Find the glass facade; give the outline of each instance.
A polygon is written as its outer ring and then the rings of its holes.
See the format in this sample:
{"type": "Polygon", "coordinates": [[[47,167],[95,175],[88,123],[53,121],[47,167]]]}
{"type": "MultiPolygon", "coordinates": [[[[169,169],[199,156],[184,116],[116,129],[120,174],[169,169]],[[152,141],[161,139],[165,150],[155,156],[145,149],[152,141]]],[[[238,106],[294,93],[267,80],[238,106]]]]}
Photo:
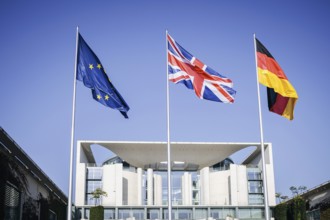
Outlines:
{"type": "Polygon", "coordinates": [[[259,208],[257,209],[239,209],[239,219],[263,219],[265,217],[264,214],[264,209],[259,208]]]}
{"type": "Polygon", "coordinates": [[[213,171],[218,171],[229,170],[230,166],[230,164],[234,164],[234,163],[230,158],[226,158],[226,159],[212,166],[213,171]]]}
{"type": "Polygon", "coordinates": [[[195,211],[194,215],[195,217],[193,218],[198,219],[207,219],[208,215],[208,209],[206,208],[196,208],[195,211]]]}
{"type": "Polygon", "coordinates": [[[105,208],[104,211],[104,219],[107,220],[111,219],[115,219],[115,212],[116,214],[115,209],[111,209],[105,208]]]}
{"type": "Polygon", "coordinates": [[[192,175],[192,201],[193,199],[192,204],[195,205],[199,205],[200,203],[200,174],[199,176],[197,172],[196,172],[191,173],[192,175]]]}
{"type": "Polygon", "coordinates": [[[147,212],[147,219],[153,220],[160,219],[160,209],[159,209],[153,208],[155,209],[148,209],[147,212]]]}
{"type": "Polygon", "coordinates": [[[217,208],[215,209],[211,209],[211,217],[215,219],[223,220],[224,219],[228,216],[234,217],[235,215],[235,209],[233,208],[217,208]]]}
{"type": "Polygon", "coordinates": [[[248,190],[249,195],[248,193],[249,204],[252,205],[260,205],[264,204],[263,185],[262,177],[260,168],[256,167],[248,167],[247,170],[248,190]]]}
{"type": "MultiPolygon", "coordinates": [[[[171,177],[172,183],[171,181],[172,191],[172,204],[175,205],[182,205],[182,177],[184,173],[183,171],[175,171],[171,172],[172,176],[171,177]]],[[[188,173],[192,175],[192,189],[193,203],[194,205],[198,205],[200,200],[200,193],[199,195],[200,190],[199,177],[198,173],[196,171],[194,172],[190,172],[188,173]]],[[[162,180],[162,203],[163,205],[167,205],[168,191],[167,184],[168,186],[167,177],[167,172],[165,171],[155,171],[154,174],[159,175],[161,176],[162,180]]],[[[143,184],[144,188],[143,191],[144,199],[143,197],[144,204],[146,204],[147,196],[146,198],[147,192],[147,182],[146,177],[144,174],[143,180],[143,184]]]]}
{"type": "MultiPolygon", "coordinates": [[[[224,207],[212,208],[182,207],[172,206],[172,220],[191,220],[206,219],[211,218],[215,220],[224,220],[228,217],[230,217],[242,220],[264,220],[265,216],[263,207],[253,208],[232,208],[224,207]]],[[[127,220],[125,219],[146,220],[168,220],[168,209],[163,207],[164,208],[149,208],[146,207],[142,208],[104,208],[104,220],[118,219],[127,220]]],[[[90,215],[90,208],[83,208],[83,219],[89,219],[90,215]]],[[[319,220],[319,218],[311,218],[312,216],[311,214],[308,219],[315,220],[319,220]]],[[[82,215],[76,215],[76,219],[81,219],[82,215]]],[[[81,213],[82,209],[79,209],[79,213],[81,213]]],[[[317,216],[314,212],[314,217],[317,216]]]]}
{"type": "MultiPolygon", "coordinates": [[[[121,208],[123,209],[118,209],[118,219],[127,219],[131,218],[137,220],[145,220],[145,212],[144,208],[129,208],[131,209],[125,208],[121,208]]],[[[111,212],[111,217],[115,218],[115,210],[113,210],[112,214],[111,212]]]]}
{"type": "Polygon", "coordinates": [[[97,201],[93,198],[91,193],[97,189],[98,188],[102,188],[102,171],[103,171],[102,167],[87,167],[86,174],[87,177],[86,182],[86,188],[85,203],[88,205],[95,205],[97,201]]]}

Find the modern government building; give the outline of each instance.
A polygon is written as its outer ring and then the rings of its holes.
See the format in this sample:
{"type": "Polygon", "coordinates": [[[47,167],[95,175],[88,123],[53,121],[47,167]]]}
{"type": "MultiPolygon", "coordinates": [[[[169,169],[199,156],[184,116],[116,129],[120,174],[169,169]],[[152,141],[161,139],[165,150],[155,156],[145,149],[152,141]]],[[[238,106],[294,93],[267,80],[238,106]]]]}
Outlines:
{"type": "MultiPolygon", "coordinates": [[[[171,173],[172,219],[203,219],[207,220],[220,219],[265,219],[262,161],[260,143],[231,143],[209,142],[171,142],[171,173]],[[232,155],[247,148],[252,150],[242,163],[238,164],[231,159],[232,155]]],[[[104,208],[104,219],[142,220],[147,219],[168,219],[168,212],[167,163],[167,142],[128,142],[94,141],[78,141],[77,146],[76,176],[75,187],[75,202],[77,219],[88,219],[90,210],[95,204],[91,194],[95,189],[100,188],[108,194],[102,197],[100,203],[104,208]],[[96,164],[92,149],[96,146],[108,149],[110,158],[100,165],[96,164]]],[[[273,208],[276,204],[272,148],[271,143],[265,143],[265,150],[266,172],[269,205],[272,213],[273,208]]]]}

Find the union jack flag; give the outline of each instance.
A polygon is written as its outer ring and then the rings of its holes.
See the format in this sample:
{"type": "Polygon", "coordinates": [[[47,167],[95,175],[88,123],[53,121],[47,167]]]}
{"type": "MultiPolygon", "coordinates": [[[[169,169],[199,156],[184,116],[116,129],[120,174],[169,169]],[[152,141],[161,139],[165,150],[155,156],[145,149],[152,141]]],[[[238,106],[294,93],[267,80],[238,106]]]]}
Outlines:
{"type": "Polygon", "coordinates": [[[232,90],[233,85],[232,81],[228,78],[219,74],[219,73],[209,67],[192,55],[181,46],[167,33],[168,49],[168,68],[169,80],[175,83],[183,83],[186,87],[190,89],[194,89],[195,93],[200,99],[204,99],[214,101],[226,103],[233,103],[236,92],[233,88],[232,90]]]}

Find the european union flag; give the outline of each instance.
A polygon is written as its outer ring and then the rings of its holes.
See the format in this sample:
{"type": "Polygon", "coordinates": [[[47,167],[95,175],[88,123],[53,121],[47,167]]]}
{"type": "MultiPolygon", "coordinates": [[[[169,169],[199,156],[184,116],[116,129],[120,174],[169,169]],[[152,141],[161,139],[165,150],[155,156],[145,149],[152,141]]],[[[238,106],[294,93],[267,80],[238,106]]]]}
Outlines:
{"type": "Polygon", "coordinates": [[[127,114],[129,107],[125,101],[110,81],[100,61],[96,55],[87,44],[79,33],[78,45],[77,68],[77,80],[82,81],[86,87],[90,88],[92,91],[93,98],[100,103],[108,107],[119,110],[124,117],[128,118],[127,114]]]}

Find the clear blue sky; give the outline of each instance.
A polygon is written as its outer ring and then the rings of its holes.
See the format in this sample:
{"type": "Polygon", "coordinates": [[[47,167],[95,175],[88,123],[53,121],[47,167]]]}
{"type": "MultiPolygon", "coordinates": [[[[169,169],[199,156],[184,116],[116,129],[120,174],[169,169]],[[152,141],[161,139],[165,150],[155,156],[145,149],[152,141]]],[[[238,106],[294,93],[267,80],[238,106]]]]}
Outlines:
{"type": "Polygon", "coordinates": [[[253,34],[265,45],[279,63],[300,96],[295,111],[295,118],[292,122],[268,111],[265,87],[261,87],[261,98],[265,141],[273,143],[276,191],[290,196],[289,187],[303,185],[309,188],[330,180],[329,112],[330,76],[330,5],[329,1],[170,1],[21,1],[1,0],[0,5],[0,61],[1,65],[0,76],[0,124],[10,135],[64,192],[68,193],[69,161],[76,31],[76,26],[80,26],[80,33],[98,56],[112,81],[131,108],[128,120],[124,119],[119,112],[105,107],[92,99],[90,90],[77,82],[76,127],[76,140],[153,141],[166,141],[166,58],[165,29],[186,49],[209,66],[233,80],[237,94],[235,104],[222,104],[198,99],[193,92],[182,85],[170,84],[171,141],[260,142],[253,34]]]}

